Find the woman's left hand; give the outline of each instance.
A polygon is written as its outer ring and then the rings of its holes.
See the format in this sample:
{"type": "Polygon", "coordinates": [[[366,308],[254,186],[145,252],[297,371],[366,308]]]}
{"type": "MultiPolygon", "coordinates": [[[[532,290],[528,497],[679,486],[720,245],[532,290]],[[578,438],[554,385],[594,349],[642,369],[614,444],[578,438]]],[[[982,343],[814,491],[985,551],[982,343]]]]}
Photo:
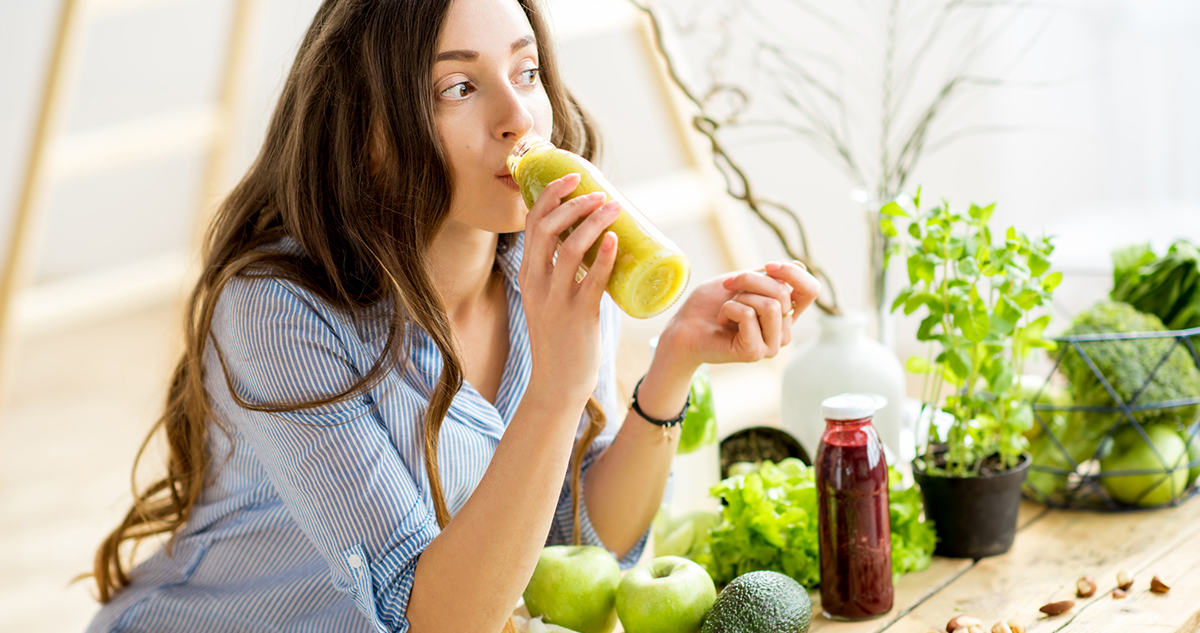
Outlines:
{"type": "Polygon", "coordinates": [[[761,270],[732,273],[716,277],[700,285],[693,291],[665,329],[659,343],[659,352],[668,352],[676,363],[686,366],[698,366],[705,363],[751,362],[775,356],[781,347],[791,342],[793,324],[798,316],[814,302],[820,292],[820,283],[799,263],[790,261],[769,262],[761,270]]]}

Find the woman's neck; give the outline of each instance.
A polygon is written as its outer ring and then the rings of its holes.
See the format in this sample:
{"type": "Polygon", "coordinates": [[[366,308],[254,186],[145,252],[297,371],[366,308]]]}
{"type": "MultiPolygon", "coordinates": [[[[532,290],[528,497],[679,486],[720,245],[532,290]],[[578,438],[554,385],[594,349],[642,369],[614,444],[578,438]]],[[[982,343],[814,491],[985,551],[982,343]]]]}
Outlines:
{"type": "Polygon", "coordinates": [[[469,316],[486,303],[490,291],[494,291],[496,256],[499,235],[449,220],[430,246],[429,256],[434,285],[440,292],[451,320],[458,321],[469,316]]]}

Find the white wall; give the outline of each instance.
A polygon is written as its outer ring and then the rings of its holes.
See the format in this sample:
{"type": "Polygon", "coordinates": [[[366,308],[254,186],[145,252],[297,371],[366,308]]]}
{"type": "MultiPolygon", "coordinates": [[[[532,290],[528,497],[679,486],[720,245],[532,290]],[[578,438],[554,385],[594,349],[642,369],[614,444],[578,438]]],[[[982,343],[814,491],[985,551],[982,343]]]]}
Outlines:
{"type": "MultiPolygon", "coordinates": [[[[983,62],[990,69],[1002,68],[1037,29],[1049,25],[1010,77],[1014,82],[1049,82],[1041,87],[1015,85],[966,98],[942,120],[941,134],[965,125],[1004,125],[1022,131],[970,137],[925,157],[910,182],[923,185],[927,196],[948,196],[955,204],[998,201],[997,223],[1013,223],[1033,233],[1045,229],[1060,236],[1058,265],[1080,276],[1077,287],[1063,286],[1079,305],[1100,295],[1110,247],[1133,239],[1153,239],[1159,246],[1180,235],[1200,236],[1200,100],[1200,5],[1186,0],[1066,0],[1019,20],[983,62]]],[[[176,112],[213,97],[231,0],[166,0],[156,3],[128,3],[131,9],[94,20],[85,32],[79,79],[74,86],[64,130],[74,136],[137,117],[176,112]]],[[[191,230],[201,153],[179,152],[151,162],[57,180],[50,191],[34,274],[39,283],[183,246],[191,230]]],[[[637,41],[579,32],[578,21],[567,21],[562,58],[568,80],[599,119],[608,144],[602,165],[622,187],[680,162],[665,131],[667,114],[650,109],[651,76],[638,60],[637,41]]],[[[762,194],[786,200],[803,213],[816,256],[833,274],[844,306],[866,306],[866,229],[859,207],[848,197],[853,184],[835,165],[800,142],[759,137],[736,148],[762,194]]],[[[6,214],[15,203],[56,17],[56,2],[0,2],[0,159],[0,198],[6,214]]],[[[252,160],[298,42],[318,0],[261,0],[256,14],[235,157],[227,178],[235,180],[252,160]]],[[[878,80],[878,24],[859,16],[852,39],[836,35],[814,18],[775,26],[829,59],[848,59],[840,84],[870,100],[878,80]]],[[[555,14],[595,12],[600,23],[618,0],[558,0],[555,14]]],[[[747,214],[747,222],[760,234],[762,259],[779,256],[772,237],[747,214]]],[[[711,248],[711,239],[681,229],[677,237],[693,249],[711,248]]],[[[869,3],[821,4],[831,13],[869,3]]],[[[753,3],[762,11],[774,10],[783,0],[753,3]]],[[[704,61],[695,57],[681,60],[695,71],[704,61]]],[[[699,277],[717,272],[700,266],[699,277]]]]}

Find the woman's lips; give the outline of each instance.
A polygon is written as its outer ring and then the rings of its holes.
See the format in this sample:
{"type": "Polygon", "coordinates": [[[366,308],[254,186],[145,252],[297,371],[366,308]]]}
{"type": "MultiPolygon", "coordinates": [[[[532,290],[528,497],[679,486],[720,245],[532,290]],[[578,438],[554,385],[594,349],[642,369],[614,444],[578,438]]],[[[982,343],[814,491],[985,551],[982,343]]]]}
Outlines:
{"type": "Polygon", "coordinates": [[[504,186],[514,191],[521,191],[515,180],[511,175],[506,174],[502,176],[497,176],[497,180],[501,181],[504,186]]]}

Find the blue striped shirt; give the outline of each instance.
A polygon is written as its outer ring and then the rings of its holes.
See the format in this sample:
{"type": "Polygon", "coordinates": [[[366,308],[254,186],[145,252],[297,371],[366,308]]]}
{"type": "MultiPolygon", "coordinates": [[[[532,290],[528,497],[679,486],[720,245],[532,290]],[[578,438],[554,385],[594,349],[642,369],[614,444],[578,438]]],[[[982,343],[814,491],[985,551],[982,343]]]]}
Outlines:
{"type": "MultiPolygon", "coordinates": [[[[214,414],[230,433],[210,432],[209,448],[212,465],[208,483],[169,555],[161,549],[131,571],[132,583],[99,611],[88,632],[176,631],[233,632],[402,632],[409,629],[405,613],[419,555],[439,532],[423,460],[422,419],[441,368],[442,356],[429,337],[416,328],[407,362],[362,396],[336,404],[285,413],[254,412],[236,405],[229,388],[253,403],[296,402],[339,393],[366,373],[381,353],[387,330],[382,320],[352,319],[296,285],[280,279],[237,277],[224,289],[218,302],[211,332],[226,359],[228,384],[211,343],[205,355],[205,378],[214,414]]],[[[508,301],[509,353],[494,406],[466,382],[457,394],[442,427],[438,455],[448,509],[456,515],[478,485],[528,385],[531,367],[528,333],[517,280],[524,234],[496,258],[504,275],[508,301]]],[[[584,473],[611,441],[624,416],[614,387],[619,321],[617,309],[606,294],[601,309],[603,352],[596,393],[610,424],[585,454],[584,473]]],[[[573,517],[567,473],[546,544],[570,542],[573,517]]],[[[586,544],[602,545],[581,503],[581,537],[586,544]]],[[[640,557],[645,537],[620,562],[626,569],[640,557]]],[[[298,248],[290,239],[281,248],[298,248]]],[[[581,415],[580,434],[588,421],[581,415]]]]}

